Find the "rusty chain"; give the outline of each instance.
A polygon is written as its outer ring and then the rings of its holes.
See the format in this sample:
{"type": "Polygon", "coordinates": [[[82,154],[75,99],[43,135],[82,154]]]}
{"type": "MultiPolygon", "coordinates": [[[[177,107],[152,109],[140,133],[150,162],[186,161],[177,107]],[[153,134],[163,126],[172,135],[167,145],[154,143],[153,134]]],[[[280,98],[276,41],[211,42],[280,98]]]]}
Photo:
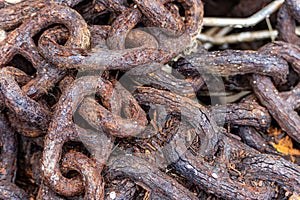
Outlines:
{"type": "MultiPolygon", "coordinates": [[[[300,0],[286,0],[274,18],[277,23],[278,41],[261,44],[251,50],[237,50],[233,49],[208,51],[195,39],[203,28],[204,9],[206,5],[200,0],[93,0],[89,1],[77,0],[27,0],[14,4],[0,0],[0,28],[6,32],[4,40],[0,42],[0,138],[1,144],[0,159],[0,199],[189,199],[286,199],[300,196],[300,153],[296,149],[300,143],[300,118],[299,114],[300,100],[299,86],[300,68],[300,40],[295,32],[297,23],[300,23],[300,0]],[[296,147],[287,154],[271,145],[275,139],[288,137],[296,147]],[[240,93],[245,90],[252,94],[227,102],[223,95],[240,93]],[[283,132],[269,136],[275,126],[283,132]]],[[[245,12],[242,1],[231,10],[239,14],[245,12]]],[[[263,8],[261,1],[253,6],[263,8]]]]}

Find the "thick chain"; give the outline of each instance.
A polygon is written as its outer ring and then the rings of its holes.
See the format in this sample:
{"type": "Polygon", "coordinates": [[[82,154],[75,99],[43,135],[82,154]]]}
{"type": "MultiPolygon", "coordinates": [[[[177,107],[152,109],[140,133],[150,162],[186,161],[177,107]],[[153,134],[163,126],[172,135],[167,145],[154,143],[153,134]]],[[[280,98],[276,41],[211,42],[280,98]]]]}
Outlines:
{"type": "Polygon", "coordinates": [[[295,34],[296,24],[300,22],[300,1],[287,0],[277,14],[279,41],[269,43],[257,50],[239,50],[207,51],[200,45],[189,55],[183,54],[195,41],[195,36],[201,32],[204,13],[203,2],[199,0],[132,0],[97,0],[93,1],[71,0],[32,1],[26,0],[14,5],[0,1],[0,28],[6,31],[6,37],[0,44],[0,138],[1,142],[0,169],[0,199],[28,199],[35,194],[37,199],[62,199],[75,196],[86,199],[197,199],[202,198],[200,190],[224,199],[272,199],[283,194],[300,194],[300,166],[287,160],[268,143],[270,138],[262,134],[276,123],[296,143],[300,143],[300,118],[298,112],[299,107],[300,47],[299,37],[295,34]],[[236,92],[239,88],[253,90],[253,95],[228,103],[222,103],[221,93],[236,92]],[[34,181],[35,192],[25,191],[20,178],[21,169],[34,181]],[[206,106],[203,93],[210,93],[212,105],[206,106]],[[34,163],[34,159],[41,162],[32,165],[32,174],[25,163],[34,163]],[[215,90],[218,98],[213,99],[215,90]]]}

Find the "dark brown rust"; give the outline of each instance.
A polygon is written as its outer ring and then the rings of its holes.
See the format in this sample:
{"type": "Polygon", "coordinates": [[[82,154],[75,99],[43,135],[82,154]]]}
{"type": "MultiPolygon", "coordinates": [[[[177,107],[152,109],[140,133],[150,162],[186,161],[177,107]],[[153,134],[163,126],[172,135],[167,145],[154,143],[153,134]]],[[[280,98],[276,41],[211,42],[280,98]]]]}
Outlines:
{"type": "Polygon", "coordinates": [[[245,157],[239,165],[238,168],[244,171],[245,175],[252,178],[257,178],[265,180],[277,182],[279,184],[283,187],[287,188],[291,191],[296,192],[294,193],[299,193],[300,187],[300,178],[299,180],[300,169],[299,165],[294,164],[278,156],[271,155],[265,154],[260,154],[260,155],[245,157]]]}
{"type": "Polygon", "coordinates": [[[111,11],[120,12],[121,12],[127,9],[127,4],[126,6],[127,1],[125,0],[99,0],[99,2],[103,4],[106,8],[107,9],[111,11]]]}
{"type": "MultiPolygon", "coordinates": [[[[191,35],[187,33],[177,37],[171,37],[163,33],[163,31],[156,28],[149,30],[156,39],[159,44],[159,46],[148,45],[144,43],[140,46],[131,49],[113,50],[107,51],[106,49],[98,48],[90,52],[81,49],[67,48],[63,48],[54,41],[48,40],[49,43],[41,44],[49,48],[42,48],[41,51],[46,58],[53,63],[62,68],[72,68],[94,70],[101,70],[118,69],[127,70],[140,65],[155,62],[164,63],[177,55],[181,51],[185,50],[186,46],[189,46],[191,41],[191,35]]],[[[191,7],[192,7],[198,10],[190,13],[202,19],[202,9],[201,3],[197,1],[198,2],[189,3],[191,7]]],[[[195,28],[201,28],[202,24],[202,20],[196,21],[190,20],[199,23],[195,28]]],[[[124,27],[131,27],[130,23],[136,23],[127,20],[124,27]]],[[[115,43],[119,48],[124,46],[124,44],[116,44],[122,41],[115,43]]],[[[114,26],[118,27],[118,19],[115,23],[114,26]]],[[[129,28],[125,28],[125,35],[129,28]]],[[[109,39],[108,44],[111,43],[109,39]]]]}
{"type": "Polygon", "coordinates": [[[29,195],[25,193],[26,192],[14,184],[9,182],[4,181],[0,181],[0,198],[3,199],[9,199],[20,200],[29,199],[29,195]]]}
{"type": "Polygon", "coordinates": [[[104,168],[111,153],[114,148],[114,143],[115,138],[108,136],[105,134],[101,132],[89,129],[83,128],[75,124],[76,128],[76,129],[79,134],[79,136],[80,140],[88,150],[91,155],[90,157],[97,163],[97,167],[100,171],[104,168]]]}
{"type": "Polygon", "coordinates": [[[133,69],[129,71],[124,75],[120,81],[130,79],[136,83],[138,85],[146,85],[154,87],[159,89],[163,89],[168,90],[180,95],[190,97],[194,97],[196,91],[194,90],[195,86],[194,81],[190,81],[187,79],[180,79],[167,72],[162,69],[164,66],[160,64],[156,63],[152,64],[138,67],[133,69]]]}
{"type": "Polygon", "coordinates": [[[66,6],[73,7],[83,1],[84,0],[54,0],[54,2],[60,5],[65,5],[66,6]]]}
{"type": "MultiPolygon", "coordinates": [[[[189,149],[184,144],[186,132],[190,131],[188,125],[173,124],[173,126],[179,126],[173,134],[175,135],[168,146],[164,150],[164,155],[178,173],[182,174],[187,180],[193,182],[201,188],[210,193],[212,193],[220,197],[239,199],[251,198],[256,199],[270,199],[274,195],[272,189],[268,187],[268,185],[261,187],[254,187],[247,183],[247,180],[241,180],[238,182],[233,181],[233,178],[231,174],[231,170],[234,171],[235,169],[230,160],[236,156],[239,158],[243,156],[242,152],[244,151],[248,153],[256,153],[255,151],[251,150],[246,146],[235,139],[229,138],[222,133],[219,133],[220,142],[219,153],[215,155],[214,161],[208,163],[200,154],[200,152],[193,148],[189,149]]],[[[201,134],[199,130],[197,134],[199,138],[201,134]]]]}
{"type": "Polygon", "coordinates": [[[216,106],[211,107],[212,118],[217,124],[221,124],[221,125],[225,123],[234,125],[247,126],[251,126],[259,128],[267,128],[270,126],[271,122],[271,118],[266,108],[263,107],[259,105],[255,102],[244,102],[246,103],[231,104],[216,106]]]}
{"type": "Polygon", "coordinates": [[[121,50],[125,49],[125,41],[128,34],[136,25],[140,20],[141,18],[141,14],[139,10],[135,9],[129,9],[127,10],[122,12],[122,14],[114,21],[112,25],[106,41],[109,48],[109,49],[116,50],[121,50]]]}
{"type": "Polygon", "coordinates": [[[84,96],[92,94],[96,92],[96,89],[102,93],[106,93],[112,86],[108,82],[104,82],[101,77],[85,76],[75,81],[68,89],[64,91],[58,103],[56,112],[54,113],[53,120],[49,127],[48,133],[45,139],[45,146],[43,154],[43,165],[42,167],[43,175],[47,184],[55,191],[60,194],[67,196],[73,196],[81,193],[84,187],[82,181],[77,179],[68,179],[62,176],[59,167],[59,163],[61,155],[61,149],[65,142],[70,141],[80,141],[80,138],[76,129],[75,125],[73,121],[73,115],[79,103],[83,100],[84,96]]]}
{"type": "MultiPolygon", "coordinates": [[[[300,118],[296,110],[299,106],[299,84],[296,85],[292,90],[283,92],[279,92],[269,77],[267,77],[255,74],[252,77],[251,83],[253,88],[256,95],[263,105],[267,107],[270,113],[276,121],[280,124],[281,128],[287,132],[290,136],[298,142],[300,142],[300,129],[299,125],[300,121],[300,118]]],[[[300,72],[298,62],[299,62],[300,54],[299,47],[290,45],[289,46],[282,42],[278,42],[271,45],[269,49],[267,45],[267,47],[263,47],[261,51],[265,51],[271,49],[272,54],[283,58],[293,66],[295,71],[300,72]]]]}
{"type": "Polygon", "coordinates": [[[184,119],[189,121],[194,128],[202,130],[203,135],[201,135],[201,146],[199,152],[202,156],[211,156],[215,153],[219,139],[218,138],[218,133],[220,130],[215,121],[211,120],[209,111],[203,106],[188,98],[177,95],[171,92],[144,87],[139,87],[135,96],[140,104],[151,106],[156,104],[165,106],[167,110],[172,110],[179,113],[184,119]]]}
{"type": "Polygon", "coordinates": [[[228,172],[224,171],[221,166],[212,166],[198,156],[194,156],[191,152],[188,152],[179,158],[173,165],[176,170],[180,173],[184,175],[188,180],[193,182],[203,189],[210,193],[214,194],[221,197],[233,199],[248,199],[246,198],[255,199],[271,199],[274,194],[271,188],[265,187],[254,187],[247,183],[243,182],[241,183],[232,181],[228,172]]]}
{"type": "MultiPolygon", "coordinates": [[[[148,122],[147,121],[145,113],[140,107],[130,93],[124,88],[119,84],[117,84],[114,89],[114,95],[110,98],[117,99],[115,95],[122,96],[123,99],[121,100],[120,105],[126,105],[128,110],[122,111],[127,115],[128,119],[124,119],[120,116],[115,115],[114,113],[118,113],[119,108],[112,109],[114,112],[110,112],[105,108],[97,103],[95,99],[91,98],[87,98],[83,100],[81,105],[79,109],[79,114],[85,118],[88,122],[91,125],[99,131],[103,131],[108,134],[112,136],[119,137],[129,137],[138,136],[144,129],[148,122]]],[[[115,107],[115,104],[110,106],[115,107]]]]}
{"type": "Polygon", "coordinates": [[[41,130],[40,128],[33,126],[25,120],[24,120],[17,116],[14,112],[10,111],[7,112],[8,118],[8,119],[12,127],[20,134],[27,137],[31,137],[34,138],[39,136],[44,135],[46,134],[47,130],[41,130]]]}
{"type": "Polygon", "coordinates": [[[0,62],[0,66],[5,66],[15,55],[19,54],[23,56],[32,63],[33,67],[35,67],[37,71],[37,80],[35,81],[37,85],[30,83],[30,87],[26,86],[23,86],[26,92],[30,96],[39,96],[47,91],[48,88],[52,87],[54,83],[50,86],[48,79],[55,79],[57,74],[57,69],[52,68],[55,67],[45,61],[38,52],[37,48],[32,38],[44,28],[56,23],[64,24],[70,30],[70,36],[67,42],[69,44],[73,47],[87,48],[90,44],[90,34],[87,28],[87,25],[79,14],[67,7],[55,5],[51,5],[44,8],[39,14],[34,16],[18,28],[12,31],[5,40],[0,43],[0,53],[2,58],[0,62]]]}
{"type": "Polygon", "coordinates": [[[277,18],[278,23],[277,24],[277,28],[279,32],[279,39],[292,44],[300,45],[300,40],[298,36],[297,36],[295,32],[296,28],[296,23],[290,11],[287,7],[287,5],[283,5],[280,9],[277,18]]]}
{"type": "Polygon", "coordinates": [[[263,52],[267,52],[274,56],[279,57],[286,60],[293,68],[299,75],[300,73],[300,65],[298,61],[300,60],[300,47],[296,44],[291,44],[284,42],[280,41],[276,41],[268,44],[260,48],[259,51],[263,52]]]}
{"type": "Polygon", "coordinates": [[[125,179],[121,180],[111,180],[107,181],[106,186],[106,192],[105,199],[107,200],[111,200],[115,195],[115,200],[118,200],[129,199],[134,196],[134,195],[137,191],[137,187],[135,183],[129,179],[125,179]]]}
{"type": "Polygon", "coordinates": [[[251,147],[257,150],[262,153],[267,153],[278,154],[271,146],[268,142],[262,135],[262,134],[253,127],[244,126],[240,126],[238,129],[238,133],[237,134],[241,137],[242,141],[251,147]]]}
{"type": "Polygon", "coordinates": [[[119,69],[124,70],[128,70],[141,65],[149,64],[153,62],[163,63],[168,61],[183,51],[190,42],[191,37],[185,34],[178,37],[170,37],[166,35],[159,29],[147,29],[144,31],[151,31],[152,37],[154,36],[157,41],[149,45],[148,41],[143,41],[142,45],[133,48],[121,50],[109,50],[101,48],[96,48],[91,51],[86,51],[82,49],[63,47],[59,45],[54,41],[48,40],[43,46],[49,47],[41,49],[41,52],[47,59],[61,68],[74,68],[84,70],[115,70],[119,69]]]}
{"type": "Polygon", "coordinates": [[[16,169],[17,153],[17,138],[15,133],[14,130],[10,127],[8,122],[4,115],[1,112],[0,119],[0,127],[1,152],[0,173],[0,180],[11,182],[14,182],[15,178],[16,169]]]}
{"type": "MultiPolygon", "coordinates": [[[[297,159],[299,138],[299,91],[300,57],[299,38],[295,33],[295,27],[299,20],[299,0],[286,0],[277,15],[280,41],[272,42],[258,49],[266,41],[230,46],[236,49],[253,48],[259,50],[229,50],[208,52],[200,45],[189,54],[195,40],[194,36],[201,31],[203,16],[203,6],[201,0],[157,0],[153,1],[101,0],[86,1],[78,0],[24,1],[14,5],[0,0],[0,28],[6,30],[7,38],[0,43],[0,108],[1,142],[0,199],[29,199],[28,193],[33,199],[201,199],[213,194],[217,197],[224,199],[283,199],[300,192],[299,183],[299,166],[283,159],[291,155],[297,159]],[[280,141],[276,147],[279,152],[284,148],[290,155],[277,152],[269,143],[274,138],[280,141]],[[244,98],[239,92],[253,89],[255,94],[244,98]],[[284,139],[286,133],[294,139],[290,144],[284,144],[284,139]],[[211,97],[216,98],[225,105],[215,105],[211,97]],[[276,126],[276,132],[268,132],[267,128],[276,126]],[[224,102],[229,97],[230,105],[224,102]]],[[[245,9],[242,5],[251,1],[243,0],[234,8],[233,2],[221,3],[217,0],[213,2],[203,1],[207,4],[225,6],[230,16],[245,17],[245,9]]],[[[251,14],[270,0],[253,1],[247,12],[251,14]]],[[[219,9],[215,12],[207,11],[219,16],[219,9]]],[[[263,24],[253,28],[257,31],[263,24]]]]}
{"type": "Polygon", "coordinates": [[[184,32],[189,35],[193,36],[200,32],[202,26],[203,10],[203,6],[202,2],[198,0],[178,1],[184,7],[185,11],[185,23],[181,18],[178,13],[176,14],[169,10],[162,4],[169,2],[174,2],[172,1],[163,1],[157,0],[153,1],[145,0],[147,1],[136,0],[134,1],[138,6],[142,12],[152,23],[153,27],[159,27],[165,29],[168,33],[175,34],[183,33],[184,32]]]}
{"type": "Polygon", "coordinates": [[[193,65],[200,74],[213,74],[223,76],[242,74],[246,74],[253,73],[265,75],[272,77],[276,83],[282,83],[286,82],[286,80],[288,69],[288,65],[286,61],[280,58],[272,56],[271,54],[266,52],[262,53],[254,51],[227,50],[221,51],[192,54],[184,58],[193,65]]]}
{"type": "Polygon", "coordinates": [[[300,22],[300,1],[298,0],[288,0],[284,3],[286,3],[287,7],[292,14],[295,19],[299,22],[300,22]]]}
{"type": "Polygon", "coordinates": [[[39,189],[38,193],[36,197],[36,199],[41,200],[54,200],[52,199],[60,200],[64,200],[65,198],[59,196],[46,185],[43,183],[41,183],[39,189]]]}
{"type": "Polygon", "coordinates": [[[161,2],[157,0],[153,1],[148,0],[144,1],[138,0],[133,1],[138,5],[140,9],[148,18],[152,22],[155,27],[160,27],[165,29],[168,31],[173,31],[176,33],[180,32],[182,33],[184,28],[184,24],[183,20],[175,15],[164,7],[164,6],[161,2]]]}
{"type": "Polygon", "coordinates": [[[294,109],[298,105],[297,100],[295,103],[295,98],[298,99],[298,95],[299,91],[296,88],[291,92],[289,98],[285,99],[276,88],[269,77],[264,77],[260,75],[253,75],[252,84],[255,93],[263,105],[267,107],[270,113],[274,118],[280,124],[281,128],[287,132],[290,136],[298,142],[300,142],[300,129],[299,125],[300,121],[300,117],[294,109]]]}
{"type": "Polygon", "coordinates": [[[160,196],[161,198],[170,199],[197,199],[196,196],[174,180],[169,177],[155,166],[154,166],[143,159],[138,157],[134,157],[133,155],[121,155],[117,156],[112,156],[109,162],[110,171],[116,175],[121,174],[124,176],[128,177],[135,181],[140,183],[150,191],[150,197],[156,195],[160,196]]]}
{"type": "Polygon", "coordinates": [[[78,152],[74,152],[72,153],[67,153],[64,157],[62,163],[64,167],[76,170],[80,172],[84,178],[85,182],[85,194],[84,199],[89,200],[97,200],[104,199],[104,184],[102,180],[101,171],[97,166],[96,162],[90,159],[86,156],[85,155],[78,152]]]}
{"type": "Polygon", "coordinates": [[[4,97],[4,101],[6,106],[16,114],[24,120],[36,127],[38,127],[43,130],[47,129],[48,124],[50,117],[50,112],[44,108],[37,102],[29,98],[21,89],[17,83],[14,76],[10,70],[6,68],[2,68],[0,71],[0,83],[1,91],[4,97]]]}
{"type": "Polygon", "coordinates": [[[25,1],[15,4],[16,5],[11,5],[1,9],[0,12],[0,28],[6,30],[10,30],[15,28],[21,24],[32,16],[35,15],[41,10],[47,6],[51,4],[51,1],[47,1],[39,0],[38,1],[34,0],[27,0],[29,1],[25,1]]]}

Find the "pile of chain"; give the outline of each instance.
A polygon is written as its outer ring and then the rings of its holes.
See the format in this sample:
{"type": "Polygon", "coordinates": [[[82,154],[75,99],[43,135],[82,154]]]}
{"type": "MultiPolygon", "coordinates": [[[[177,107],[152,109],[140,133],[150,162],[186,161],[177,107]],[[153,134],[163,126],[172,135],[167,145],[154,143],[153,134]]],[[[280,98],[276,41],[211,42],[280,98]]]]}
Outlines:
{"type": "MultiPolygon", "coordinates": [[[[259,47],[254,50],[239,50],[207,51],[197,39],[203,27],[204,8],[221,7],[226,10],[235,1],[209,1],[205,4],[198,0],[26,0],[14,4],[1,0],[0,5],[0,28],[3,34],[0,44],[0,139],[1,143],[0,166],[0,199],[179,199],[300,199],[300,187],[300,127],[299,107],[300,101],[300,39],[295,32],[296,26],[300,21],[300,0],[286,0],[272,20],[277,24],[278,40],[273,42],[266,41],[253,44],[259,47]],[[241,95],[228,101],[224,96],[239,94],[244,91],[250,91],[245,95],[241,95]],[[284,146],[282,140],[290,141],[293,146],[284,146]]],[[[258,1],[241,0],[231,11],[243,17],[250,3],[249,9],[260,9],[271,1],[258,1]]]]}

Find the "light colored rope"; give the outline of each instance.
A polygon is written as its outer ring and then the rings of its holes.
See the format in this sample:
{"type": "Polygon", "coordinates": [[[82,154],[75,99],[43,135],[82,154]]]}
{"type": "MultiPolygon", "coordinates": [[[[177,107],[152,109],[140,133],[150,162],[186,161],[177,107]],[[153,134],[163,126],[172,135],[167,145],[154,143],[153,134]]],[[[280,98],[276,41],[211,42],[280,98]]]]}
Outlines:
{"type": "Polygon", "coordinates": [[[236,28],[241,28],[246,27],[253,26],[260,22],[271,15],[273,13],[281,7],[281,6],[284,2],[284,0],[275,0],[256,13],[251,16],[247,18],[223,18],[209,17],[205,17],[203,20],[204,26],[221,26],[219,27],[230,26],[236,28]]]}
{"type": "MultiPolygon", "coordinates": [[[[278,35],[278,31],[276,30],[271,30],[273,31],[267,30],[260,30],[262,31],[245,32],[223,36],[217,37],[219,36],[211,36],[203,34],[199,34],[197,37],[197,39],[203,42],[207,42],[216,45],[230,44],[242,42],[250,42],[255,40],[259,40],[266,39],[274,37],[275,39],[278,35]]],[[[296,28],[296,34],[299,35],[300,35],[300,26],[296,28]]]]}

